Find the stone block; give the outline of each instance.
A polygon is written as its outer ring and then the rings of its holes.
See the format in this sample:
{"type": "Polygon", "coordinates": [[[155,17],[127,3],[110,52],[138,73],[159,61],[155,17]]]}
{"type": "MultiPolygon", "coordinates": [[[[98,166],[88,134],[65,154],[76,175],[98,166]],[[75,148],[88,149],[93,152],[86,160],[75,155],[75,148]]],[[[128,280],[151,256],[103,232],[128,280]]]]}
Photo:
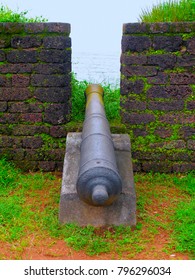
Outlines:
{"type": "Polygon", "coordinates": [[[0,75],[0,87],[11,87],[11,81],[10,77],[6,77],[5,75],[0,75]]]}
{"type": "Polygon", "coordinates": [[[31,85],[37,87],[65,87],[67,85],[66,76],[67,75],[47,75],[39,74],[35,74],[31,76],[31,85]]]}
{"type": "Polygon", "coordinates": [[[16,48],[24,48],[22,49],[35,48],[40,47],[42,43],[42,41],[41,37],[35,36],[13,36],[11,40],[11,47],[16,48]]]}
{"type": "Polygon", "coordinates": [[[157,76],[152,77],[148,77],[148,83],[151,84],[159,85],[163,85],[168,83],[169,78],[168,74],[162,72],[158,72],[157,76]]]}
{"type": "Polygon", "coordinates": [[[190,140],[187,141],[187,146],[189,150],[195,150],[195,140],[190,139],[190,140]]]}
{"type": "Polygon", "coordinates": [[[132,111],[141,111],[146,110],[146,102],[138,101],[133,101],[127,100],[123,107],[127,110],[132,111]]]}
{"type": "Polygon", "coordinates": [[[10,124],[15,124],[19,122],[19,115],[14,113],[15,114],[11,113],[6,113],[6,112],[1,115],[0,113],[0,121],[1,125],[2,123],[7,124],[5,123],[10,124]]]}
{"type": "Polygon", "coordinates": [[[167,128],[163,127],[159,127],[155,130],[154,134],[157,135],[162,138],[166,138],[171,136],[172,134],[172,129],[167,128]]]}
{"type": "Polygon", "coordinates": [[[179,100],[180,101],[169,101],[165,102],[159,101],[153,101],[149,102],[148,107],[148,109],[153,110],[170,111],[182,110],[184,107],[184,102],[179,100]]]}
{"type": "Polygon", "coordinates": [[[178,114],[179,113],[170,113],[163,116],[160,116],[159,119],[160,122],[170,124],[188,124],[195,123],[195,115],[186,114],[182,113],[178,114]]]}
{"type": "Polygon", "coordinates": [[[187,162],[191,161],[189,154],[186,152],[177,152],[175,149],[175,152],[170,154],[167,154],[166,157],[168,160],[174,161],[187,162]]]}
{"type": "Polygon", "coordinates": [[[39,63],[34,65],[33,70],[34,74],[43,74],[47,75],[56,74],[64,74],[69,73],[69,63],[39,63]]]}
{"type": "Polygon", "coordinates": [[[68,23],[54,23],[50,22],[52,23],[45,23],[47,30],[50,33],[62,33],[69,34],[71,30],[71,25],[68,23]]]}
{"type": "Polygon", "coordinates": [[[133,131],[133,135],[136,137],[140,136],[144,136],[148,135],[147,130],[146,132],[146,127],[144,128],[134,128],[133,131]]]}
{"type": "Polygon", "coordinates": [[[160,70],[171,69],[175,67],[176,60],[176,56],[175,56],[171,54],[166,54],[160,55],[160,54],[158,55],[152,55],[148,56],[148,64],[152,65],[156,65],[160,67],[159,68],[160,70]]]}
{"type": "Polygon", "coordinates": [[[156,152],[140,151],[138,150],[134,152],[133,153],[132,155],[134,159],[143,160],[151,160],[156,162],[157,161],[158,161],[166,160],[166,156],[165,153],[156,151],[156,152]]]}
{"type": "Polygon", "coordinates": [[[187,67],[194,66],[195,64],[195,55],[182,55],[184,56],[179,56],[177,57],[177,61],[176,66],[179,67],[187,67]]]}
{"type": "Polygon", "coordinates": [[[147,25],[146,23],[126,23],[128,24],[123,24],[123,34],[134,34],[147,33],[148,30],[147,25]]]}
{"type": "Polygon", "coordinates": [[[0,112],[5,112],[7,109],[7,102],[0,102],[0,112]]]}
{"type": "MultiPolygon", "coordinates": [[[[67,102],[68,97],[70,94],[70,90],[68,93],[67,87],[56,87],[52,88],[48,87],[41,87],[35,89],[34,95],[36,99],[42,102],[57,103],[63,103],[67,102]]],[[[51,76],[48,76],[48,80],[49,78],[51,76]]],[[[41,81],[40,82],[41,84],[41,81]]]]}
{"type": "Polygon", "coordinates": [[[52,137],[59,138],[66,137],[67,135],[67,129],[65,127],[61,126],[52,126],[50,129],[50,134],[52,137]]]}
{"type": "Polygon", "coordinates": [[[20,112],[22,113],[29,112],[29,106],[30,104],[23,102],[9,102],[8,105],[8,112],[15,113],[20,112]]]}
{"type": "Polygon", "coordinates": [[[39,57],[42,62],[51,63],[66,63],[64,62],[69,61],[71,53],[72,52],[64,50],[48,49],[44,49],[40,51],[39,56],[39,57]]]}
{"type": "Polygon", "coordinates": [[[71,46],[71,38],[62,36],[48,36],[43,39],[43,47],[47,49],[63,49],[70,48],[71,46]]]}
{"type": "Polygon", "coordinates": [[[174,33],[190,33],[194,31],[195,29],[195,25],[194,21],[190,21],[192,22],[174,22],[168,23],[169,25],[169,32],[174,33]]]}
{"type": "Polygon", "coordinates": [[[146,55],[142,55],[138,54],[140,55],[134,54],[130,55],[122,54],[120,59],[121,63],[121,64],[130,65],[143,65],[147,64],[147,57],[146,55]]]}
{"type": "Polygon", "coordinates": [[[69,133],[67,136],[66,153],[64,163],[62,186],[60,200],[60,208],[59,219],[61,223],[76,223],[82,226],[92,225],[98,227],[116,225],[125,225],[136,226],[136,199],[133,176],[131,157],[129,135],[112,134],[119,172],[122,178],[122,192],[119,198],[112,205],[104,207],[98,207],[89,205],[79,199],[76,190],[76,183],[78,172],[80,155],[81,133],[69,133]]]}
{"type": "Polygon", "coordinates": [[[0,63],[0,71],[2,74],[13,73],[31,73],[33,70],[34,64],[28,63],[29,64],[21,63],[15,63],[17,64],[10,63],[6,63],[8,64],[3,64],[1,65],[0,63]]]}
{"type": "Polygon", "coordinates": [[[26,76],[28,75],[17,74],[13,74],[12,77],[12,86],[14,87],[18,87],[22,88],[24,87],[28,87],[30,83],[30,75],[26,76]]]}
{"type": "Polygon", "coordinates": [[[195,100],[194,100],[187,102],[187,109],[190,110],[195,110],[195,100]]]}
{"type": "Polygon", "coordinates": [[[38,137],[32,137],[30,136],[23,139],[23,147],[26,148],[30,148],[35,149],[39,148],[43,145],[43,141],[41,137],[37,136],[38,137]]]}
{"type": "Polygon", "coordinates": [[[11,50],[11,51],[7,53],[7,61],[11,63],[36,63],[37,61],[37,51],[33,50],[11,50]]]}
{"type": "Polygon", "coordinates": [[[142,164],[142,170],[145,172],[152,172],[150,171],[156,172],[167,173],[171,173],[172,171],[172,163],[171,163],[167,161],[156,162],[152,161],[153,162],[149,161],[144,161],[142,164]]]}
{"type": "Polygon", "coordinates": [[[185,162],[181,163],[174,163],[172,168],[174,173],[175,172],[183,173],[195,170],[195,163],[191,162],[193,163],[186,162],[188,163],[185,162]]]}
{"type": "Polygon", "coordinates": [[[143,80],[138,80],[138,79],[135,81],[131,81],[127,79],[124,79],[121,84],[121,95],[128,95],[130,93],[140,94],[143,93],[144,88],[144,84],[143,80]]]}
{"type": "MultiPolygon", "coordinates": [[[[11,44],[9,36],[4,36],[6,37],[1,36],[0,41],[0,48],[7,48],[11,46],[11,44]]],[[[0,51],[0,53],[3,53],[3,51],[0,51]]],[[[5,57],[4,55],[4,59],[5,61],[5,57]]]]}
{"type": "Polygon", "coordinates": [[[22,33],[24,30],[24,24],[22,23],[11,22],[7,22],[5,23],[4,24],[4,29],[3,31],[7,34],[12,34],[16,33],[14,34],[22,33]]]}
{"type": "Polygon", "coordinates": [[[32,33],[34,34],[43,33],[47,31],[47,23],[41,22],[39,23],[25,23],[24,27],[24,31],[28,34],[32,34],[32,33]]]}
{"type": "Polygon", "coordinates": [[[189,53],[194,55],[195,53],[195,38],[194,37],[190,39],[187,41],[187,50],[189,53]]]}
{"type": "Polygon", "coordinates": [[[183,85],[194,84],[195,80],[195,74],[189,73],[185,72],[187,73],[171,73],[170,76],[170,84],[182,85],[183,83],[183,85]]]}
{"type": "Polygon", "coordinates": [[[182,43],[182,37],[180,36],[154,36],[153,42],[153,46],[155,50],[164,50],[169,52],[173,52],[178,51],[180,50],[182,43]]]}
{"type": "Polygon", "coordinates": [[[20,117],[20,120],[23,122],[34,123],[38,122],[42,122],[42,113],[22,113],[20,117]]]}
{"type": "Polygon", "coordinates": [[[183,85],[174,85],[166,86],[164,87],[159,85],[155,85],[150,88],[147,93],[148,98],[170,98],[181,99],[186,97],[192,94],[192,89],[189,87],[191,86],[183,85]]]}
{"type": "Polygon", "coordinates": [[[138,114],[140,113],[131,113],[121,112],[122,117],[123,121],[123,122],[135,125],[138,124],[145,124],[155,121],[155,116],[152,114],[144,113],[138,114]]]}
{"type": "Polygon", "coordinates": [[[186,142],[183,140],[171,140],[164,142],[150,143],[149,146],[151,148],[162,148],[167,150],[176,149],[185,149],[186,147],[186,142]]]}
{"type": "Polygon", "coordinates": [[[141,76],[148,77],[157,75],[157,67],[155,66],[138,66],[130,65],[128,66],[122,66],[121,69],[121,73],[126,76],[128,77],[133,76],[141,76]]]}
{"type": "Polygon", "coordinates": [[[51,161],[40,161],[38,165],[38,168],[46,172],[50,172],[55,170],[55,162],[51,161]]]}
{"type": "Polygon", "coordinates": [[[123,36],[122,39],[122,52],[124,53],[129,51],[134,52],[142,52],[149,49],[151,46],[151,41],[150,37],[146,36],[123,36]]]}
{"type": "MultiPolygon", "coordinates": [[[[0,50],[0,62],[5,61],[5,52],[2,50],[0,50]]],[[[0,44],[3,44],[1,42],[0,40],[0,44]]]]}
{"type": "Polygon", "coordinates": [[[51,123],[51,124],[56,125],[62,124],[67,122],[67,121],[69,110],[68,104],[62,103],[54,103],[56,104],[51,104],[46,108],[44,118],[44,122],[51,123]]]}
{"type": "Polygon", "coordinates": [[[169,32],[170,24],[166,22],[155,22],[157,23],[152,23],[148,25],[148,32],[152,34],[168,33],[169,32]]]}
{"type": "Polygon", "coordinates": [[[185,139],[189,138],[194,135],[195,135],[195,128],[189,126],[185,126],[181,128],[180,127],[179,134],[180,135],[185,139]]]}
{"type": "Polygon", "coordinates": [[[19,137],[7,136],[1,136],[0,139],[0,146],[3,147],[16,148],[20,148],[21,146],[21,139],[17,138],[19,137]]]}

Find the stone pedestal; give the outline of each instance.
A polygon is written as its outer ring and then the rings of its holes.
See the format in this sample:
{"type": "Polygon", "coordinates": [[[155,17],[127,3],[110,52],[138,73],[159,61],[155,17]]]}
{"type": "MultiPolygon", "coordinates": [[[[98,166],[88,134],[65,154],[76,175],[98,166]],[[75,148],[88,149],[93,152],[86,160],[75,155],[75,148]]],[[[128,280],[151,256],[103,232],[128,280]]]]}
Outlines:
{"type": "Polygon", "coordinates": [[[66,151],[64,163],[63,176],[60,200],[59,219],[62,224],[67,223],[76,223],[81,226],[85,226],[90,225],[98,227],[116,225],[123,225],[136,226],[136,198],[131,157],[131,149],[129,136],[126,134],[112,134],[114,144],[117,163],[120,175],[122,179],[122,192],[118,199],[111,206],[102,206],[98,207],[89,205],[79,199],[76,189],[76,184],[79,167],[80,155],[81,133],[70,133],[67,135],[66,146],[66,151]]]}

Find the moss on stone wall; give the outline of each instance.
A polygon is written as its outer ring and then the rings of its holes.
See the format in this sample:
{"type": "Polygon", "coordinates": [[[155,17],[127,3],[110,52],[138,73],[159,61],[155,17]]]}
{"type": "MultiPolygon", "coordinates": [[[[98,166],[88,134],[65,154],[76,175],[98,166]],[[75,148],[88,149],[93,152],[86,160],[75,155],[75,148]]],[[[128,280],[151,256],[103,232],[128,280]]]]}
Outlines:
{"type": "Polygon", "coordinates": [[[65,146],[65,141],[67,132],[66,128],[66,124],[69,120],[70,110],[71,82],[70,72],[71,70],[71,39],[69,38],[70,28],[70,24],[58,23],[0,23],[0,111],[0,131],[1,137],[0,151],[1,155],[5,155],[12,160],[24,170],[40,168],[47,171],[57,169],[62,169],[65,146]]]}
{"type": "Polygon", "coordinates": [[[185,172],[195,168],[195,144],[194,140],[195,130],[195,122],[194,83],[195,79],[194,70],[195,66],[194,59],[195,39],[194,35],[195,22],[190,23],[183,23],[125,24],[123,28],[124,32],[122,40],[121,71],[121,109],[122,121],[127,127],[131,137],[132,149],[135,170],[141,171],[147,171],[152,170],[162,172],[185,172]]]}

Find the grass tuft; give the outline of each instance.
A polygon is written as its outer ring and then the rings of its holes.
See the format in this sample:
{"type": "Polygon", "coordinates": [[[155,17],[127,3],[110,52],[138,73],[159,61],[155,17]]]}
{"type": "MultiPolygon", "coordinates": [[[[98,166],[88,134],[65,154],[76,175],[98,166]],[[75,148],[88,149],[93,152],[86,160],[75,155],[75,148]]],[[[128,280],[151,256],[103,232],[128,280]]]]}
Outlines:
{"type": "Polygon", "coordinates": [[[2,158],[0,161],[0,196],[3,195],[4,195],[11,190],[17,187],[18,185],[17,180],[20,173],[18,169],[16,169],[12,163],[7,161],[6,158],[2,158]]]}
{"type": "Polygon", "coordinates": [[[148,8],[142,10],[142,14],[139,17],[139,21],[144,22],[150,23],[157,22],[172,22],[191,21],[195,21],[195,0],[180,0],[178,1],[174,0],[170,0],[168,1],[160,2],[159,4],[155,5],[151,8],[152,9],[148,8]]]}

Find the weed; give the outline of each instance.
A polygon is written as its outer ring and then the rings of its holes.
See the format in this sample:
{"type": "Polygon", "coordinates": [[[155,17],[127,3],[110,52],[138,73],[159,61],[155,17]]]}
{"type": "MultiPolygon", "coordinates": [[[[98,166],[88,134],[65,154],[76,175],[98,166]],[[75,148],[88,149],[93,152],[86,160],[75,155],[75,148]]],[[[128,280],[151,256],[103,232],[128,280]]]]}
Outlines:
{"type": "Polygon", "coordinates": [[[6,158],[2,158],[0,161],[0,195],[4,195],[8,193],[9,191],[18,186],[18,182],[17,181],[19,174],[19,170],[14,167],[13,164],[7,161],[6,158]]]}
{"type": "Polygon", "coordinates": [[[178,0],[180,1],[173,0],[169,0],[164,2],[160,2],[159,4],[155,5],[151,9],[145,8],[147,9],[142,10],[142,14],[140,15],[139,20],[143,22],[171,22],[190,21],[194,21],[195,17],[195,1],[193,0],[178,0]]]}
{"type": "Polygon", "coordinates": [[[17,11],[13,11],[7,6],[5,6],[1,5],[0,10],[0,21],[3,22],[19,22],[23,23],[30,22],[45,22],[48,20],[42,17],[43,16],[33,18],[29,18],[27,17],[28,11],[23,11],[21,12],[17,11]]]}

